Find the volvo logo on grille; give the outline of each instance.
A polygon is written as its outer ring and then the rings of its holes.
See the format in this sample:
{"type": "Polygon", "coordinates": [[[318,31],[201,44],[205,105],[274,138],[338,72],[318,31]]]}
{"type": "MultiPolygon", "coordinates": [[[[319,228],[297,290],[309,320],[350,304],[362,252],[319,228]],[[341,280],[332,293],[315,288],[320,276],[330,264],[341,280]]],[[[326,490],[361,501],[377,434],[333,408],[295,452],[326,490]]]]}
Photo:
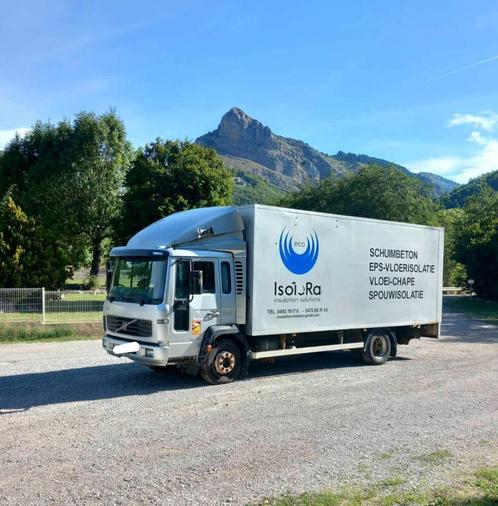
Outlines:
{"type": "Polygon", "coordinates": [[[118,333],[122,330],[126,330],[128,326],[138,321],[138,319],[134,319],[128,322],[127,322],[121,326],[119,328],[114,331],[117,333],[118,333]]]}

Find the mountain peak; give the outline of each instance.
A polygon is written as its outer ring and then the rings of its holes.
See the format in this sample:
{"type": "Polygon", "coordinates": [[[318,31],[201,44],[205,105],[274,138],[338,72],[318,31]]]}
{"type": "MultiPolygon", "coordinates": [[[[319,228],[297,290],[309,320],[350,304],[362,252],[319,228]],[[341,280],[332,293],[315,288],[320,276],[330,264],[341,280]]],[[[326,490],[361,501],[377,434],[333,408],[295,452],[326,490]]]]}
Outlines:
{"type": "Polygon", "coordinates": [[[230,119],[232,118],[238,121],[246,122],[250,122],[254,120],[246,114],[243,110],[237,107],[233,107],[222,117],[221,121],[222,123],[226,117],[226,119],[230,119]]]}
{"type": "Polygon", "coordinates": [[[272,134],[271,130],[258,121],[250,117],[241,109],[237,107],[233,107],[223,116],[216,132],[220,138],[225,138],[234,141],[244,140],[248,142],[266,143],[271,142],[272,134]]]}
{"type": "Polygon", "coordinates": [[[267,127],[260,122],[250,117],[241,108],[234,107],[224,114],[217,129],[216,130],[197,139],[197,142],[223,150],[223,147],[237,143],[242,143],[245,145],[263,145],[268,148],[273,147],[273,135],[269,127],[267,127]]]}

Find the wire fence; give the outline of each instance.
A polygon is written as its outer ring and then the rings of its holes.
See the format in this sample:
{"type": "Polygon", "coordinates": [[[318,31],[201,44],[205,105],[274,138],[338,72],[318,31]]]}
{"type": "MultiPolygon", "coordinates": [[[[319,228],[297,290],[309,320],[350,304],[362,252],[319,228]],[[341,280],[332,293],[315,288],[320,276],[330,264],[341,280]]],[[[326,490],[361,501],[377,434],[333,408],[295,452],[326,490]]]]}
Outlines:
{"type": "Polygon", "coordinates": [[[49,291],[42,288],[0,288],[0,323],[27,322],[47,324],[66,323],[89,323],[101,321],[103,305],[106,295],[104,291],[88,291],[66,290],[49,291]]]}

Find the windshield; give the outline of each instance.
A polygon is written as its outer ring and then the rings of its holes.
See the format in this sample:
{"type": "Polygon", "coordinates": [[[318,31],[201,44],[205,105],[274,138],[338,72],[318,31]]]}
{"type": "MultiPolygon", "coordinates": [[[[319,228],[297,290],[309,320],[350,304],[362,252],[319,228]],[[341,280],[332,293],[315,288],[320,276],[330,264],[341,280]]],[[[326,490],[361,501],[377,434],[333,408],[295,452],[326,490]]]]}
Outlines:
{"type": "Polygon", "coordinates": [[[115,300],[119,300],[127,302],[135,302],[143,304],[160,304],[163,300],[167,264],[164,258],[159,259],[138,257],[133,257],[129,258],[117,258],[114,268],[114,272],[109,297],[115,300]]]}

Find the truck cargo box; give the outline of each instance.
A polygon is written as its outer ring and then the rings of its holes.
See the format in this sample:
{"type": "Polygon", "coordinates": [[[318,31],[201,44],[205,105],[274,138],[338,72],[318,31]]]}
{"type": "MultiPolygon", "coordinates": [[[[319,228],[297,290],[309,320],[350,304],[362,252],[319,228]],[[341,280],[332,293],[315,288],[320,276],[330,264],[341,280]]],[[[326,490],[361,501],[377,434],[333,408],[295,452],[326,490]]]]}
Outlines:
{"type": "Polygon", "coordinates": [[[331,330],[405,326],[437,323],[441,321],[444,232],[441,228],[272,207],[260,205],[251,205],[238,208],[244,222],[248,261],[248,296],[246,334],[255,336],[331,330]]]}

